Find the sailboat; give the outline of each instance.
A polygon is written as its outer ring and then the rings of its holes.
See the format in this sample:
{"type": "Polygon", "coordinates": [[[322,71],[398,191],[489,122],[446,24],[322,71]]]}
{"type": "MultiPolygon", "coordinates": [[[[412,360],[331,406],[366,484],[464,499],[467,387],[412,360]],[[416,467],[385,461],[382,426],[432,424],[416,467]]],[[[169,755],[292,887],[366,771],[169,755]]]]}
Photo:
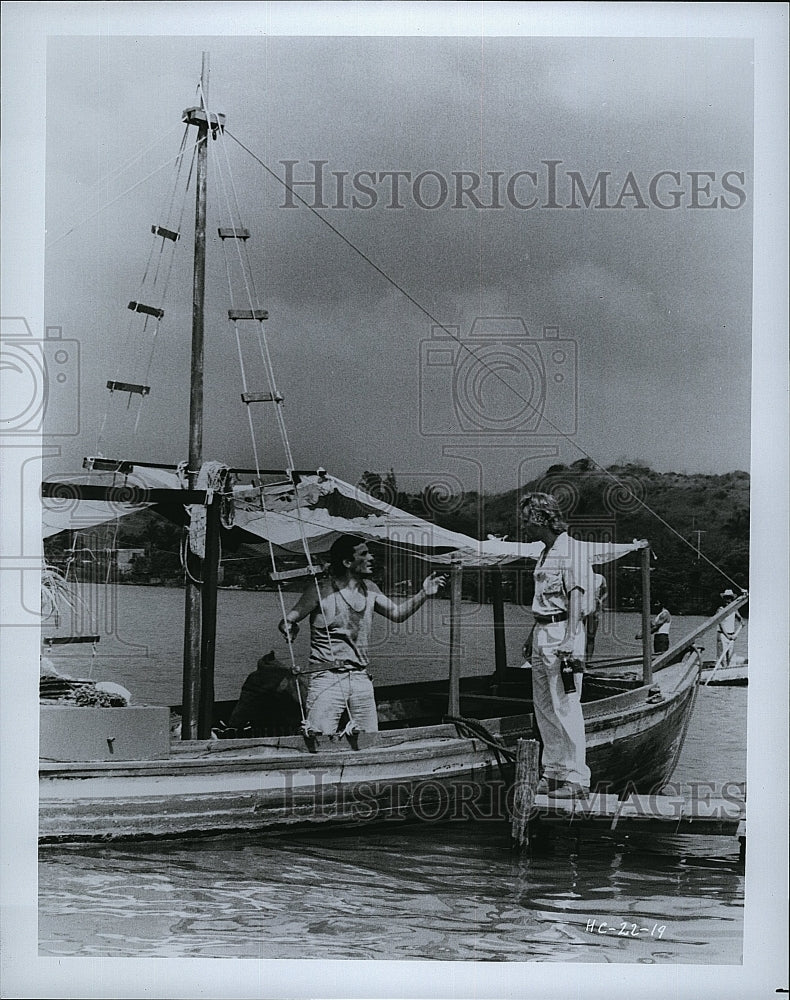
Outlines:
{"type": "MultiPolygon", "coordinates": [[[[204,56],[199,105],[183,112],[185,128],[195,136],[195,209],[189,455],[179,468],[96,455],[85,458],[85,475],[43,483],[45,534],[105,522],[147,507],[186,525],[183,698],[180,706],[124,705],[101,707],[41,703],[39,837],[42,842],[130,839],[266,831],[317,825],[355,826],[398,819],[478,819],[501,814],[512,787],[516,741],[538,738],[527,671],[506,664],[502,569],[536,560],[542,546],[465,536],[419,518],[321,469],[297,469],[286,440],[284,469],[237,470],[205,461],[202,451],[203,341],[206,252],[207,153],[210,141],[224,138],[226,123],[208,104],[208,58],[204,56]],[[316,738],[296,726],[292,732],[217,733],[233,706],[215,702],[214,683],[219,552],[222,540],[262,545],[272,559],[271,579],[278,587],[302,576],[307,583],[321,574],[320,557],[339,534],[353,534],[403,551],[449,573],[450,643],[447,680],[379,685],[376,694],[381,731],[316,738]],[[460,645],[462,573],[466,570],[487,573],[492,593],[495,658],[488,672],[463,677],[460,645]],[[181,719],[177,739],[170,730],[173,711],[181,719]],[[67,497],[66,511],[56,502],[67,497]]],[[[701,668],[700,629],[655,659],[646,642],[636,671],[598,671],[585,678],[583,703],[592,785],[612,792],[657,790],[671,778],[693,713],[701,668]]],[[[650,635],[650,544],[637,540],[627,544],[588,543],[590,563],[599,566],[635,553],[641,561],[643,635],[650,635]]],[[[269,364],[265,391],[244,384],[242,399],[248,410],[269,406],[282,430],[282,399],[269,364]]],[[[151,391],[149,384],[119,377],[108,382],[108,390],[143,404],[151,391]]],[[[229,323],[262,325],[268,316],[252,298],[245,309],[229,309],[229,323]]],[[[222,242],[244,245],[250,234],[236,219],[218,231],[222,242]]],[[[129,310],[155,323],[161,319],[161,307],[134,299],[129,310]]],[[[159,224],[152,233],[163,245],[178,244],[180,232],[159,224]]]]}

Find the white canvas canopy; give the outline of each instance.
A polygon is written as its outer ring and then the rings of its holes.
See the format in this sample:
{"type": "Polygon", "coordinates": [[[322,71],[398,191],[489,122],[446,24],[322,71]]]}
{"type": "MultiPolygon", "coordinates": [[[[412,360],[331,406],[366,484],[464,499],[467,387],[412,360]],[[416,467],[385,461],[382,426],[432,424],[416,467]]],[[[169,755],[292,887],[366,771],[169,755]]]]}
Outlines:
{"type": "MultiPolygon", "coordinates": [[[[339,535],[350,534],[393,546],[433,563],[448,563],[455,559],[468,567],[495,567],[525,559],[536,560],[543,549],[542,543],[513,542],[492,538],[481,540],[449,530],[378,499],[355,486],[322,472],[300,478],[296,486],[289,481],[259,486],[233,485],[231,502],[223,516],[223,527],[243,532],[245,541],[263,540],[294,556],[304,555],[306,547],[312,555],[324,554],[339,535]]],[[[96,485],[97,481],[117,488],[118,501],[77,500],[45,500],[43,515],[44,538],[66,529],[84,530],[153,505],[145,502],[132,505],[123,502],[125,488],[178,490],[186,485],[180,472],[136,466],[127,474],[93,474],[69,480],[71,484],[96,485]]],[[[636,541],[626,544],[585,542],[592,565],[604,565],[644,546],[636,541]]],[[[214,462],[206,467],[215,472],[219,467],[214,462]]],[[[211,479],[204,476],[203,489],[211,479]]],[[[193,529],[199,518],[192,518],[193,529]]],[[[203,508],[193,507],[196,514],[203,508]]]]}

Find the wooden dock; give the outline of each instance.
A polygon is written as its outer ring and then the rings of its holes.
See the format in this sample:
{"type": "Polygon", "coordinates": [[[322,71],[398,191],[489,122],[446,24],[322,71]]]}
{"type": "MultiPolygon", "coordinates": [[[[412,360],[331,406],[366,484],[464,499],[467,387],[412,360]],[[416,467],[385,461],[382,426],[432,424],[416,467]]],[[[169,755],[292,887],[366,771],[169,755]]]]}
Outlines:
{"type": "Polygon", "coordinates": [[[512,817],[514,847],[524,847],[534,838],[544,839],[553,832],[578,833],[585,831],[623,835],[636,834],[668,837],[694,835],[713,837],[738,837],[740,858],[745,860],[746,838],[746,810],[744,801],[721,798],[693,799],[681,796],[645,795],[633,794],[621,799],[614,795],[592,793],[587,796],[573,799],[557,799],[544,795],[535,796],[528,817],[512,817]]]}
{"type": "Polygon", "coordinates": [[[535,794],[538,770],[538,747],[535,741],[520,740],[517,745],[516,774],[511,813],[512,844],[517,848],[526,847],[534,836],[543,838],[552,831],[563,829],[567,832],[596,831],[600,833],[637,834],[654,834],[666,837],[694,835],[713,837],[738,837],[741,859],[745,858],[746,832],[745,786],[739,785],[726,786],[733,792],[728,796],[713,796],[711,783],[689,784],[690,795],[639,794],[635,793],[617,795],[595,792],[564,798],[535,794]]]}
{"type": "Polygon", "coordinates": [[[535,796],[530,822],[535,822],[581,826],[602,830],[646,833],[655,832],[667,835],[745,836],[745,802],[730,799],[714,798],[694,800],[680,796],[646,795],[633,794],[621,800],[618,796],[593,793],[583,798],[569,799],[557,799],[544,795],[535,796]]]}

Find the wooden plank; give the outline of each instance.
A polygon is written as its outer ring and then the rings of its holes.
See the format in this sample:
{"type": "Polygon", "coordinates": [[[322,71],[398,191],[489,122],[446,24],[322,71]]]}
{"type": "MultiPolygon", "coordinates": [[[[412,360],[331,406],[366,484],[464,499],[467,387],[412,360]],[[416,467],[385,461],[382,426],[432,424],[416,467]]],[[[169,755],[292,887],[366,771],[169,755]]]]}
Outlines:
{"type": "MultiPolygon", "coordinates": [[[[209,121],[209,117],[206,112],[202,107],[192,107],[184,110],[182,114],[182,122],[189,125],[196,125],[200,129],[208,131],[207,125],[209,121]]],[[[214,133],[224,130],[226,122],[226,115],[221,113],[210,113],[210,121],[211,128],[214,133]]]]}
{"type": "Polygon", "coordinates": [[[151,391],[149,386],[124,382],[120,381],[110,380],[106,383],[108,389],[112,392],[115,391],[120,391],[147,396],[151,391]]]}
{"type": "MultiPolygon", "coordinates": [[[[326,470],[306,469],[295,470],[273,469],[236,468],[228,470],[235,475],[290,476],[292,471],[295,474],[303,477],[319,475],[319,478],[326,478],[326,470]]],[[[171,463],[156,463],[134,460],[125,463],[131,471],[133,467],[174,471],[178,470],[178,465],[171,463]]],[[[95,461],[106,461],[111,464],[118,464],[118,460],[95,459],[95,461]]],[[[94,461],[93,459],[85,459],[84,461],[94,461]]]]}
{"type": "Polygon", "coordinates": [[[80,636],[50,636],[43,639],[44,645],[48,646],[87,643],[95,644],[100,641],[100,635],[82,635],[80,636]]]}
{"type": "Polygon", "coordinates": [[[278,393],[274,394],[269,392],[262,392],[260,393],[242,393],[241,395],[242,401],[248,404],[255,402],[283,402],[283,396],[278,393]]]}
{"type": "Polygon", "coordinates": [[[256,320],[261,321],[269,319],[267,310],[253,310],[231,309],[227,311],[229,319],[233,321],[242,320],[256,320]]]}
{"type": "Polygon", "coordinates": [[[128,309],[140,313],[152,316],[160,320],[164,315],[164,310],[160,308],[149,306],[132,300],[128,305],[128,309]]]}
{"type": "Polygon", "coordinates": [[[180,237],[180,233],[169,230],[161,226],[152,225],[151,230],[154,235],[170,240],[174,242],[178,241],[180,237]]]}
{"type": "Polygon", "coordinates": [[[586,796],[573,799],[560,799],[542,795],[535,798],[535,809],[542,823],[588,827],[620,832],[657,833],[668,836],[676,835],[735,836],[742,831],[746,813],[745,803],[723,798],[691,799],[682,796],[632,795],[620,801],[617,796],[593,793],[586,796]]]}
{"type": "Polygon", "coordinates": [[[176,503],[186,505],[206,503],[206,491],[141,487],[126,483],[113,486],[104,486],[77,484],[64,481],[62,482],[43,482],[41,486],[42,498],[58,500],[96,500],[133,505],[176,503]]]}
{"type": "Polygon", "coordinates": [[[105,471],[127,475],[132,473],[134,468],[132,463],[128,462],[104,459],[96,457],[85,457],[82,464],[84,468],[90,471],[105,471]]]}
{"type": "Polygon", "coordinates": [[[316,576],[321,574],[321,569],[314,567],[302,567],[294,569],[281,571],[274,571],[270,572],[271,579],[276,582],[311,576],[316,576]]]}

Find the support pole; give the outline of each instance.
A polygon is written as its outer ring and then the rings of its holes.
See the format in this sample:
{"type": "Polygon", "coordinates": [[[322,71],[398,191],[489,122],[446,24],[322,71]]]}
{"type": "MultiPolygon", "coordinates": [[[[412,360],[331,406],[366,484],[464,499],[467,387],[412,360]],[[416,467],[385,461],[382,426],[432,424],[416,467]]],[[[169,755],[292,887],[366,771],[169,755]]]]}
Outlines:
{"type": "Polygon", "coordinates": [[[501,683],[506,679],[507,663],[505,637],[504,604],[502,586],[502,574],[500,568],[495,568],[490,571],[491,592],[494,632],[495,670],[495,683],[501,683]]]}
{"type": "Polygon", "coordinates": [[[455,717],[460,714],[460,624],[461,602],[462,566],[460,559],[452,558],[450,572],[450,650],[448,696],[448,715],[455,717]]]}
{"type": "MultiPolygon", "coordinates": [[[[204,335],[207,151],[209,123],[209,113],[206,104],[208,95],[209,55],[204,51],[202,58],[201,85],[203,107],[206,112],[206,121],[197,124],[195,239],[193,278],[192,341],[190,389],[188,487],[195,490],[202,461],[204,335]]],[[[197,739],[201,699],[200,682],[201,630],[202,611],[201,607],[200,562],[187,554],[187,566],[189,570],[186,581],[182,716],[182,739],[197,739]]]]}
{"type": "Polygon", "coordinates": [[[539,765],[540,745],[537,740],[519,739],[516,744],[516,756],[511,819],[511,839],[513,848],[519,850],[529,845],[529,821],[535,798],[535,793],[539,778],[539,765]]]}
{"type": "Polygon", "coordinates": [[[642,591],[642,631],[643,653],[642,657],[643,669],[643,676],[642,681],[644,685],[652,685],[652,649],[650,571],[650,547],[647,546],[640,551],[641,563],[642,591]]]}
{"type": "Polygon", "coordinates": [[[205,552],[203,562],[202,610],[201,627],[199,705],[197,739],[210,739],[214,720],[214,675],[216,628],[217,589],[219,572],[220,508],[220,498],[215,494],[212,503],[206,507],[206,525],[205,552]]]}

